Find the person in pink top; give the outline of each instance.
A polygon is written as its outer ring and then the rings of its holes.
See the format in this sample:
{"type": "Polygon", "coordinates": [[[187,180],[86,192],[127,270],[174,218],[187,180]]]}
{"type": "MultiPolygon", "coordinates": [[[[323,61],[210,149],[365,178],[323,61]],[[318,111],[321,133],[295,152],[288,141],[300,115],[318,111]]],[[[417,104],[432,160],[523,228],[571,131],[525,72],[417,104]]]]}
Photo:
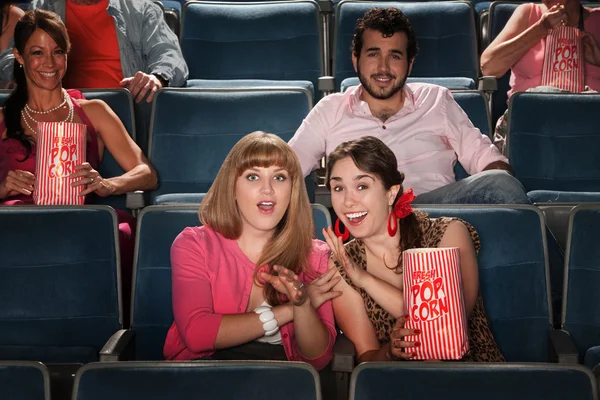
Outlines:
{"type": "Polygon", "coordinates": [[[256,131],[244,137],[232,148],[200,207],[199,216],[203,226],[185,229],[174,241],[171,250],[172,284],[174,322],[167,334],[164,346],[164,357],[169,360],[187,360],[200,358],[221,359],[273,359],[308,362],[320,371],[332,360],[336,332],[330,299],[339,294],[330,290],[337,281],[332,278],[335,271],[328,271],[329,248],[324,242],[313,239],[314,231],[312,213],[299,163],[291,148],[277,136],[256,131]]]}
{"type": "MultiPolygon", "coordinates": [[[[562,27],[571,27],[579,29],[582,33],[583,60],[584,90],[600,91],[600,12],[600,8],[594,9],[582,6],[579,0],[545,0],[541,3],[526,3],[518,6],[504,28],[481,55],[481,68],[483,75],[501,77],[509,70],[511,71],[509,97],[515,92],[529,90],[543,86],[543,71],[546,52],[552,50],[546,45],[549,34],[562,27]]],[[[503,148],[506,132],[506,118],[502,117],[497,124],[495,141],[503,148]]]]}
{"type": "Polygon", "coordinates": [[[397,8],[372,8],[358,21],[353,43],[352,62],[362,84],[344,93],[332,94],[321,100],[310,112],[289,143],[299,157],[305,175],[317,168],[322,158],[334,150],[340,143],[369,135],[379,138],[393,151],[398,161],[398,167],[406,173],[406,185],[413,188],[419,203],[529,203],[528,199],[521,184],[512,176],[508,161],[484,135],[474,126],[446,88],[423,83],[405,84],[418,50],[417,39],[408,19],[397,8]],[[457,182],[453,168],[458,160],[472,177],[457,182]]]}

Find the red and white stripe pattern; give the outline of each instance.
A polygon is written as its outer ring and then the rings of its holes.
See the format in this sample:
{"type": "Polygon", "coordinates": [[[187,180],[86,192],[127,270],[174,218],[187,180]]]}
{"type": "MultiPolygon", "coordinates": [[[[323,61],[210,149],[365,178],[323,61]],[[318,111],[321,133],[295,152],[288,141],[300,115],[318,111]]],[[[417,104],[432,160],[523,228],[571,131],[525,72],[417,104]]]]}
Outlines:
{"type": "Polygon", "coordinates": [[[80,123],[58,122],[37,122],[37,131],[35,182],[33,197],[35,204],[42,205],[83,205],[86,197],[78,195],[86,186],[71,187],[72,179],[68,176],[74,172],[74,167],[86,161],[86,126],[80,123]]]}
{"type": "Polygon", "coordinates": [[[541,86],[551,86],[575,93],[579,93],[584,91],[584,69],[585,60],[583,55],[582,38],[582,33],[577,27],[562,26],[551,31],[546,38],[546,48],[542,73],[541,86]]]}
{"type": "Polygon", "coordinates": [[[410,341],[419,341],[422,346],[406,350],[415,354],[412,359],[426,359],[457,360],[462,358],[469,350],[468,339],[468,330],[460,264],[460,250],[456,248],[432,248],[428,249],[411,249],[403,252],[403,266],[404,300],[409,318],[405,325],[406,329],[421,329],[421,334],[417,336],[407,336],[405,340],[410,341]]]}

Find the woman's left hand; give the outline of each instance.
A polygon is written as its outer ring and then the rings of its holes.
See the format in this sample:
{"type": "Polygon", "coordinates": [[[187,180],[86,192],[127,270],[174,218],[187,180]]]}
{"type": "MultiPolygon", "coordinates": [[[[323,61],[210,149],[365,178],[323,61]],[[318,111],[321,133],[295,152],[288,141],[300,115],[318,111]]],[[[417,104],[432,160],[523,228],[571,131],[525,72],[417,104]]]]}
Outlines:
{"type": "Polygon", "coordinates": [[[588,32],[583,32],[582,41],[583,46],[583,50],[585,61],[596,66],[600,66],[600,47],[594,37],[588,32]]]}
{"type": "Polygon", "coordinates": [[[76,172],[71,174],[70,178],[74,180],[70,186],[75,187],[85,185],[89,185],[84,190],[80,191],[79,195],[84,196],[90,193],[95,193],[101,197],[106,197],[114,193],[115,187],[107,180],[103,179],[101,175],[95,170],[92,167],[87,161],[75,167],[76,172]]]}
{"type": "Polygon", "coordinates": [[[275,265],[272,269],[279,274],[278,275],[274,275],[261,271],[260,276],[264,281],[270,284],[280,293],[286,296],[293,306],[300,306],[304,304],[307,298],[307,294],[303,283],[295,273],[287,268],[275,265]]]}

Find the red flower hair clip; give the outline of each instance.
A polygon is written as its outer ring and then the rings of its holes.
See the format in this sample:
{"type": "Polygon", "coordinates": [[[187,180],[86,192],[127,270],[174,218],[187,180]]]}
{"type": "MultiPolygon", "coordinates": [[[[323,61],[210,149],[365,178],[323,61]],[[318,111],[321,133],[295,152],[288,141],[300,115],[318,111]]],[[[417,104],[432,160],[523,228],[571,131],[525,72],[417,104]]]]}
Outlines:
{"type": "Polygon", "coordinates": [[[388,220],[388,233],[391,237],[395,236],[398,228],[398,223],[397,219],[401,219],[406,217],[412,213],[413,209],[410,203],[416,198],[413,192],[412,188],[409,188],[399,197],[397,201],[389,215],[388,220]]]}

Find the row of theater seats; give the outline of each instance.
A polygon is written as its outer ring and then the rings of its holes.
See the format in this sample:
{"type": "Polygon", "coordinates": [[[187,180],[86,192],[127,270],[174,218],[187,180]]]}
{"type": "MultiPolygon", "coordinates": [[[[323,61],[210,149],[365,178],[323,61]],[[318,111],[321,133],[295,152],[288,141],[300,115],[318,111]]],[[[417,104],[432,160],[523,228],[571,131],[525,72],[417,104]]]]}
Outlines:
{"type": "MultiPolygon", "coordinates": [[[[187,1],[183,7],[180,34],[183,53],[190,69],[190,87],[257,85],[264,85],[266,79],[280,85],[292,83],[299,86],[328,91],[340,90],[345,78],[356,76],[351,61],[350,46],[357,19],[372,7],[396,6],[408,16],[416,32],[420,49],[411,73],[412,80],[434,83],[453,89],[475,89],[481,76],[479,65],[479,52],[499,34],[520,2],[499,1],[477,3],[490,8],[483,11],[485,18],[476,18],[473,5],[467,1],[417,2],[402,2],[347,0],[337,3],[301,0],[288,2],[236,3],[187,1]],[[333,81],[327,79],[319,81],[323,76],[333,76],[333,81]]],[[[510,72],[497,80],[497,90],[487,77],[481,87],[492,92],[492,121],[495,122],[506,109],[510,72]]],[[[599,3],[585,3],[594,8],[599,3]]],[[[317,90],[315,100],[320,97],[317,90]]]]}
{"type": "MultiPolygon", "coordinates": [[[[161,360],[166,333],[172,323],[170,248],[174,239],[186,226],[198,226],[197,204],[149,206],[138,215],[132,292],[131,321],[125,321],[123,315],[116,214],[112,208],[104,206],[60,207],[11,206],[0,209],[0,360],[32,360],[44,362],[53,370],[75,372],[80,364],[98,361],[161,360]]],[[[494,336],[507,362],[540,362],[583,363],[600,374],[600,304],[597,288],[600,283],[600,249],[596,244],[600,231],[600,205],[576,207],[571,213],[563,285],[564,294],[559,321],[555,319],[550,294],[551,277],[548,265],[545,223],[543,215],[535,206],[433,206],[421,208],[432,216],[455,216],[470,222],[480,234],[482,246],[478,256],[480,287],[494,336]]],[[[353,351],[337,345],[332,366],[337,375],[336,382],[343,388],[354,368],[353,351]]],[[[327,209],[314,204],[313,213],[318,236],[321,228],[332,224],[327,209]]]]}
{"type": "MultiPolygon", "coordinates": [[[[288,142],[312,107],[312,98],[307,90],[290,88],[198,89],[161,89],[154,98],[150,134],[135,131],[132,98],[125,89],[83,90],[87,99],[100,98],[108,102],[132,136],[148,155],[159,175],[159,188],[148,194],[150,204],[160,203],[160,196],[175,193],[203,193],[207,192],[228,152],[241,137],[252,131],[261,130],[277,134],[288,142]]],[[[508,146],[508,157],[518,179],[523,183],[533,202],[543,204],[600,201],[600,167],[598,163],[600,144],[595,113],[600,107],[600,94],[568,94],[518,93],[513,96],[510,104],[508,146]]],[[[486,135],[491,134],[491,124],[484,94],[478,91],[453,91],[454,97],[474,124],[486,135]]],[[[103,177],[118,176],[123,172],[107,150],[99,170],[103,177]]],[[[124,197],[112,199],[103,199],[104,203],[120,208],[125,208],[124,197]]],[[[467,176],[462,167],[457,166],[457,179],[467,176]]],[[[0,92],[0,104],[5,100],[9,92],[0,92]]]]}
{"type": "MultiPolygon", "coordinates": [[[[418,37],[420,50],[411,72],[412,80],[436,83],[452,89],[474,89],[481,76],[479,66],[479,50],[496,37],[505,25],[519,2],[498,1],[491,3],[480,31],[472,4],[468,1],[400,2],[345,0],[338,3],[297,0],[248,3],[238,2],[164,1],[165,16],[180,37],[182,50],[190,71],[189,87],[296,86],[312,90],[316,101],[321,97],[320,91],[329,92],[341,89],[344,79],[356,76],[351,62],[350,45],[357,19],[372,7],[396,6],[409,17],[418,37]],[[181,11],[181,23],[176,17],[181,11]]],[[[485,81],[482,88],[493,93],[491,102],[493,123],[506,109],[506,94],[509,88],[508,73],[497,81],[497,91],[485,81]]],[[[592,7],[599,3],[585,3],[592,7]]]]}
{"type": "MultiPolygon", "coordinates": [[[[274,400],[284,398],[291,400],[322,400],[319,376],[309,364],[276,362],[224,362],[157,363],[153,362],[107,363],[91,363],[77,370],[72,400],[129,400],[134,399],[155,400],[196,398],[206,400],[274,400]]],[[[434,364],[420,363],[365,363],[353,370],[349,400],[422,399],[477,400],[483,397],[489,400],[529,400],[533,399],[556,400],[570,399],[585,400],[598,400],[596,382],[588,370],[576,366],[529,364],[495,365],[474,365],[455,363],[434,364]]],[[[50,400],[48,371],[43,364],[23,362],[0,363],[0,387],[4,400],[50,400]]]]}

